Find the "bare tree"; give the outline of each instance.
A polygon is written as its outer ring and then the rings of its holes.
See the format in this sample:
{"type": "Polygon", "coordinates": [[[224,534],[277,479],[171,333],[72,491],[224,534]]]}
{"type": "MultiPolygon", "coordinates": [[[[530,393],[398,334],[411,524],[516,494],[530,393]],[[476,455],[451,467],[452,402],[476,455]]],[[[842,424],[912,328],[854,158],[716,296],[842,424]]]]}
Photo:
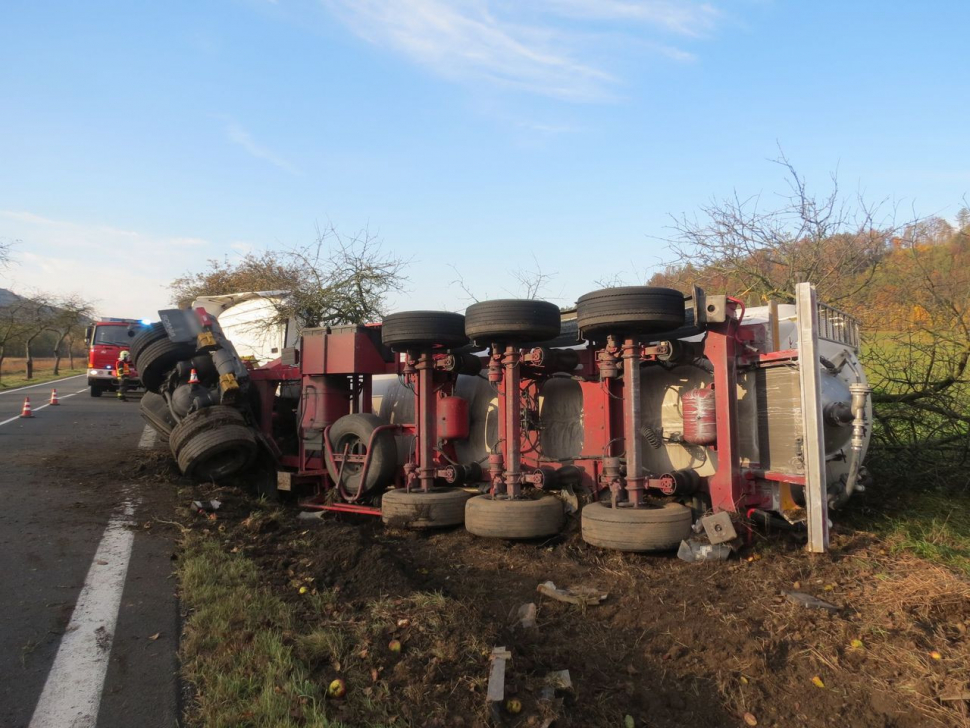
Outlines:
{"type": "MultiPolygon", "coordinates": [[[[544,270],[536,255],[532,254],[534,267],[530,269],[516,268],[507,272],[518,285],[515,290],[503,289],[506,293],[513,297],[528,299],[549,298],[547,294],[549,284],[556,278],[559,272],[549,272],[544,270]]],[[[450,265],[456,276],[450,285],[459,287],[464,293],[467,299],[476,304],[481,300],[474,292],[457,267],[450,265]]],[[[559,296],[554,298],[561,298],[562,292],[559,296]]]]}
{"type": "Polygon", "coordinates": [[[836,303],[851,298],[868,284],[897,229],[892,214],[882,214],[883,204],[870,204],[860,198],[851,203],[840,193],[837,176],[832,174],[830,191],[820,196],[815,194],[783,154],[776,162],[785,170],[789,187],[779,206],[764,208],[760,196],[742,198],[736,194],[728,199],[713,202],[701,208],[700,216],[674,218],[674,236],[667,241],[676,256],[675,267],[690,272],[698,282],[733,288],[746,295],[753,294],[764,300],[772,298],[793,302],[796,283],[812,281],[823,299],[836,303]]]}
{"type": "Polygon", "coordinates": [[[374,321],[382,316],[387,295],[404,284],[407,261],[385,250],[380,239],[366,229],[351,235],[343,235],[332,224],[323,230],[318,228],[315,240],[308,245],[248,254],[237,262],[209,260],[207,269],[198,273],[189,273],[173,281],[170,287],[180,305],[186,305],[199,296],[245,292],[274,291],[280,294],[268,298],[275,308],[275,314],[268,320],[258,323],[261,328],[274,327],[295,319],[299,327],[305,327],[374,321]]]}
{"type": "Polygon", "coordinates": [[[68,346],[70,361],[70,368],[73,369],[73,335],[89,321],[94,313],[94,306],[88,301],[76,294],[72,294],[55,302],[56,312],[50,325],[52,330],[56,332],[58,337],[53,347],[54,361],[53,373],[56,377],[60,372],[60,364],[62,357],[62,346],[66,340],[70,340],[68,346]]]}
{"type": "Polygon", "coordinates": [[[26,304],[24,310],[22,336],[25,360],[25,377],[28,381],[33,378],[34,360],[33,343],[42,335],[51,331],[58,315],[58,311],[50,295],[39,293],[35,293],[29,297],[25,297],[26,304]]]}
{"type": "Polygon", "coordinates": [[[25,331],[27,322],[27,312],[29,308],[27,299],[17,297],[12,303],[0,308],[0,372],[2,372],[2,365],[10,346],[19,343],[25,331]]]}
{"type": "Polygon", "coordinates": [[[13,249],[16,244],[20,242],[6,238],[0,238],[0,269],[6,266],[11,262],[13,249]]]}

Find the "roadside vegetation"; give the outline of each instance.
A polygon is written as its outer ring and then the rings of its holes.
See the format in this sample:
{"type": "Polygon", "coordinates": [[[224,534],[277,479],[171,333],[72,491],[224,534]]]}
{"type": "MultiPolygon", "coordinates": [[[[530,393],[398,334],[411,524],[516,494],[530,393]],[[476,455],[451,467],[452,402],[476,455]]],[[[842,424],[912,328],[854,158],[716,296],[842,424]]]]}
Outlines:
{"type": "Polygon", "coordinates": [[[20,358],[6,358],[3,364],[3,370],[0,376],[0,391],[24,386],[30,384],[38,384],[86,373],[85,360],[79,355],[72,366],[61,366],[55,375],[54,370],[54,358],[35,359],[32,379],[27,379],[24,373],[24,360],[20,358]]]}

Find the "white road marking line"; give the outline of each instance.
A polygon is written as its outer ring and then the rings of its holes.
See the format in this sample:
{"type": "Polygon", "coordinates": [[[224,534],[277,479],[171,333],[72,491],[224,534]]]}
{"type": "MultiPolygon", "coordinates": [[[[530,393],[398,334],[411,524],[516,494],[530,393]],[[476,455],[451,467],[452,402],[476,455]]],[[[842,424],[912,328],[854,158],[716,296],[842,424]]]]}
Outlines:
{"type": "MultiPolygon", "coordinates": [[[[15,421],[21,418],[20,414],[16,416],[0,422],[0,426],[2,426],[15,421]]],[[[32,412],[37,412],[50,406],[50,402],[46,404],[42,405],[35,408],[32,407],[32,412]]],[[[76,396],[77,392],[58,397],[59,401],[73,396],[76,396]]]]}
{"type": "Polygon", "coordinates": [[[137,447],[144,449],[154,448],[157,433],[150,425],[146,424],[137,447]]]}
{"type": "MultiPolygon", "coordinates": [[[[59,401],[75,396],[88,390],[86,389],[80,391],[60,396],[62,395],[57,396],[59,401]]],[[[0,426],[6,425],[21,418],[20,414],[16,416],[0,422],[0,426]]],[[[37,412],[52,405],[49,402],[48,403],[34,408],[32,406],[32,412],[37,412]]]]}
{"type": "Polygon", "coordinates": [[[57,382],[62,382],[85,376],[87,374],[80,374],[32,385],[29,385],[8,390],[0,391],[0,395],[14,393],[26,389],[44,386],[56,386],[57,382]]]}
{"type": "Polygon", "coordinates": [[[77,728],[95,728],[124,586],[135,534],[130,528],[136,505],[127,498],[120,512],[112,516],[99,545],[72,614],[28,728],[51,728],[58,726],[77,728]]]}

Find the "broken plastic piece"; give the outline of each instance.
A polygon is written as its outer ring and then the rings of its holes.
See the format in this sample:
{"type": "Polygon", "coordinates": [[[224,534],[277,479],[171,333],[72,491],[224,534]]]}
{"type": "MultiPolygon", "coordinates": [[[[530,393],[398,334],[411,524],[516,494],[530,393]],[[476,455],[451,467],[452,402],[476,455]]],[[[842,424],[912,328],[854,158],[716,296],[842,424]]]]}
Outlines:
{"type": "Polygon", "coordinates": [[[536,627],[536,607],[535,603],[528,603],[520,606],[517,612],[516,617],[519,621],[520,626],[525,629],[533,628],[536,627]]]}
{"type": "Polygon", "coordinates": [[[193,506],[197,511],[206,512],[213,512],[217,510],[221,507],[221,501],[217,500],[211,500],[207,501],[193,501],[193,506]]]}
{"type": "Polygon", "coordinates": [[[678,558],[688,563],[708,561],[726,561],[732,551],[731,547],[727,544],[723,543],[710,544],[690,539],[681,542],[680,546],[677,553],[678,558]]]}

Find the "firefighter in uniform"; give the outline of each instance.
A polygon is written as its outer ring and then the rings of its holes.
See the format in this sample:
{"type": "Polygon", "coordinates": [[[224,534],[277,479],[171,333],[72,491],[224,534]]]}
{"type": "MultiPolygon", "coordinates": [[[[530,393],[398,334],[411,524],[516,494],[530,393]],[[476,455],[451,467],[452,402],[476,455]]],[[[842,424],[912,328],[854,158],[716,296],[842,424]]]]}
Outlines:
{"type": "Polygon", "coordinates": [[[130,365],[130,355],[129,351],[125,350],[120,352],[118,360],[116,362],[116,369],[115,374],[118,379],[119,385],[117,398],[122,401],[127,401],[126,393],[129,387],[130,365]]]}

